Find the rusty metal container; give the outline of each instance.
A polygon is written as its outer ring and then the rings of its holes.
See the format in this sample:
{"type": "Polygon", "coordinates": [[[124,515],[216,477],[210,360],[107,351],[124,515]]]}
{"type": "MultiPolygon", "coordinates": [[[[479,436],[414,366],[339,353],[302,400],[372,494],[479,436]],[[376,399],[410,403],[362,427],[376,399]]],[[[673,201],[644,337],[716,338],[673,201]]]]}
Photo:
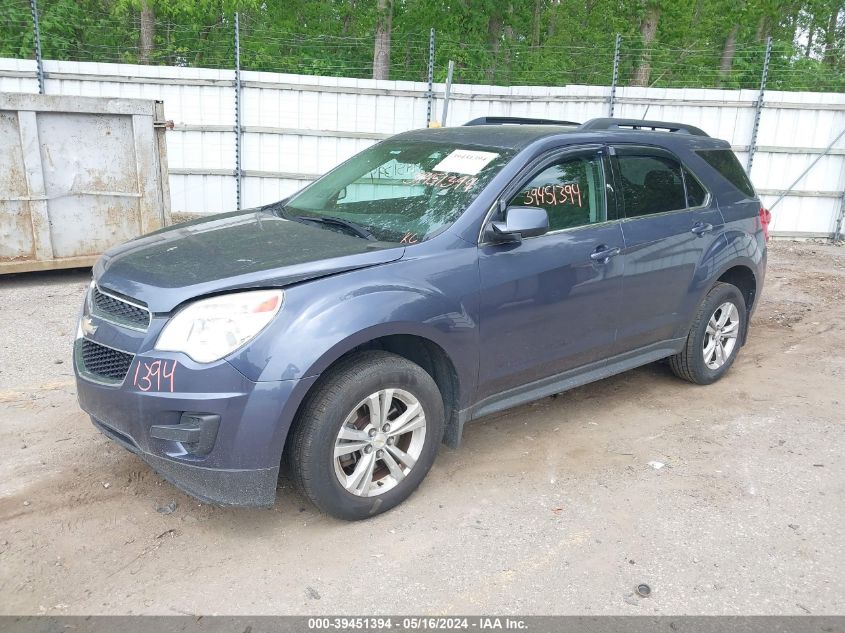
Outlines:
{"type": "Polygon", "coordinates": [[[170,224],[170,201],[162,102],[146,100],[8,93],[0,93],[0,274],[15,272],[89,266],[109,247],[170,224]]]}

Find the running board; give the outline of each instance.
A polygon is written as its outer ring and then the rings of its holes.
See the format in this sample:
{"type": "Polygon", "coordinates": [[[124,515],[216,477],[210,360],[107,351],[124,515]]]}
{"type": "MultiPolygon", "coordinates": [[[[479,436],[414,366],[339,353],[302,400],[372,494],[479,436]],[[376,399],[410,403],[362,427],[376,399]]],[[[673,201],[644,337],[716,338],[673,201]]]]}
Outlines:
{"type": "Polygon", "coordinates": [[[585,366],[523,385],[488,397],[469,408],[460,411],[455,422],[448,426],[443,441],[452,448],[459,448],[464,424],[491,414],[506,410],[618,374],[678,353],[682,350],[686,337],[659,343],[585,366]]]}

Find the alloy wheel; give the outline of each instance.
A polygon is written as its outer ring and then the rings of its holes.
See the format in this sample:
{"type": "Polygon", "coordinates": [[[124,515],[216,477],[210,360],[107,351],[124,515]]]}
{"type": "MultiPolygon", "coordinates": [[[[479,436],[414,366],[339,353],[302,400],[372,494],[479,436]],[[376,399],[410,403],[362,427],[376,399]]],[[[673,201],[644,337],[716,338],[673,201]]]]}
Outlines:
{"type": "Polygon", "coordinates": [[[704,361],[707,367],[713,370],[721,368],[730,358],[736,346],[739,332],[739,313],[735,304],[731,302],[725,302],[716,309],[709,319],[705,333],[702,350],[704,361]]]}
{"type": "Polygon", "coordinates": [[[421,404],[414,395],[402,389],[384,389],[370,395],[359,403],[347,416],[337,435],[333,456],[335,474],[340,484],[350,493],[357,496],[369,497],[383,494],[398,485],[410,472],[419,458],[425,442],[426,420],[421,404]]]}

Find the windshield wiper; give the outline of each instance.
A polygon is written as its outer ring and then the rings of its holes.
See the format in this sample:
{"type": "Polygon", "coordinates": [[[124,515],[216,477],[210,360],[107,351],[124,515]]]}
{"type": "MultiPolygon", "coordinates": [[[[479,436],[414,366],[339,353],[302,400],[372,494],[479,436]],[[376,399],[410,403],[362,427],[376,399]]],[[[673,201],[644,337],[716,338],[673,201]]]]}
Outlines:
{"type": "Polygon", "coordinates": [[[312,222],[320,224],[332,225],[342,227],[347,229],[357,236],[372,241],[379,241],[368,229],[363,226],[350,221],[330,216],[296,216],[295,219],[301,222],[312,222]]]}
{"type": "Polygon", "coordinates": [[[293,216],[288,213],[288,208],[282,203],[285,201],[279,201],[262,206],[261,209],[267,211],[272,211],[279,217],[305,223],[310,222],[321,224],[331,225],[345,228],[350,231],[356,236],[373,241],[380,241],[367,228],[354,222],[331,216],[293,216]]]}

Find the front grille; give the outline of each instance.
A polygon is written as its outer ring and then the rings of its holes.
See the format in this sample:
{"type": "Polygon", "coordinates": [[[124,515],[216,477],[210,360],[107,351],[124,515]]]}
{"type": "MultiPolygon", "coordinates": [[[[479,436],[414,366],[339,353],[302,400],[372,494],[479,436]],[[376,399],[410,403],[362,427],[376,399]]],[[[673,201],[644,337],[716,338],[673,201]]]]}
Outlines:
{"type": "Polygon", "coordinates": [[[135,355],[107,347],[86,339],[81,340],[81,359],[83,368],[87,373],[120,383],[128,372],[135,355]]]}
{"type": "Polygon", "coordinates": [[[149,327],[150,315],[149,311],[143,308],[101,292],[96,286],[93,289],[93,294],[92,298],[95,311],[107,318],[114,320],[121,323],[136,327],[145,328],[149,327]]]}

